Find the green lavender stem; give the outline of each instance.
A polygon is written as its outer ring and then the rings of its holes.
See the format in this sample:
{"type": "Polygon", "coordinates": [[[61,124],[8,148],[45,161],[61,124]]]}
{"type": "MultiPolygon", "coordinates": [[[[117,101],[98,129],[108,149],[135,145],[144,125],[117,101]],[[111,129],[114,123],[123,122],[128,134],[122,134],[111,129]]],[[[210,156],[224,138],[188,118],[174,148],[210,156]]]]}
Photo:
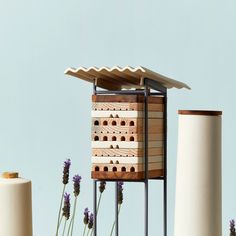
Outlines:
{"type": "MultiPolygon", "coordinates": [[[[114,228],[116,223],[115,219],[111,230],[110,236],[114,235],[113,234],[114,228]]],[[[121,204],[119,204],[118,213],[118,217],[120,212],[121,206],[121,204]]]]}
{"type": "Polygon", "coordinates": [[[76,209],[77,201],[77,197],[75,197],[75,201],[72,215],[68,230],[67,236],[72,235],[74,222],[75,213],[76,209]],[[71,234],[70,233],[70,229],[71,230],[71,234]]]}
{"type": "Polygon", "coordinates": [[[89,235],[90,229],[89,229],[87,233],[87,236],[89,235]]]}
{"type": "MultiPolygon", "coordinates": [[[[96,211],[96,214],[97,212],[96,217],[97,217],[100,206],[102,195],[102,193],[100,193],[99,199],[96,211]]],[[[91,236],[92,236],[94,229],[93,227],[90,235],[91,236]]]]}
{"type": "Polygon", "coordinates": [[[74,221],[76,209],[77,201],[77,197],[75,197],[75,203],[73,211],[73,220],[71,230],[71,236],[73,235],[73,233],[74,221]]]}
{"type": "Polygon", "coordinates": [[[56,236],[58,236],[58,233],[61,221],[60,222],[60,217],[62,208],[63,198],[65,191],[65,189],[66,185],[64,184],[61,198],[59,211],[58,214],[57,227],[56,232],[56,236]]]}
{"type": "Polygon", "coordinates": [[[67,222],[67,219],[65,217],[64,229],[63,227],[63,232],[62,236],[64,236],[67,222]]]}
{"type": "Polygon", "coordinates": [[[85,223],[83,234],[83,236],[85,236],[85,232],[86,232],[87,225],[85,223]]]}

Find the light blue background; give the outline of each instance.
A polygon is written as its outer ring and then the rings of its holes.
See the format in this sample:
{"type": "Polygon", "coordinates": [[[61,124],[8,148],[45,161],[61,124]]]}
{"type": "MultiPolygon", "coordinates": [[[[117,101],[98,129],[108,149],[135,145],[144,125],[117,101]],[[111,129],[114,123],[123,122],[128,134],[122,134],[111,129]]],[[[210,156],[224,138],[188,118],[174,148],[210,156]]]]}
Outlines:
{"type": "MultiPolygon", "coordinates": [[[[177,109],[223,109],[223,225],[224,236],[228,235],[228,220],[236,215],[235,167],[236,161],[235,153],[236,113],[235,108],[236,48],[236,0],[215,1],[195,0],[164,1],[156,0],[143,1],[139,0],[120,1],[106,0],[32,1],[0,0],[0,167],[0,171],[17,170],[23,176],[33,181],[33,215],[35,236],[49,236],[54,235],[61,188],[62,161],[69,156],[73,161],[72,172],[81,174],[83,178],[75,232],[82,236],[82,212],[85,206],[92,207],[92,182],[90,178],[90,98],[92,91],[92,85],[62,74],[67,67],[87,66],[142,65],[170,77],[188,83],[193,91],[169,89],[168,126],[168,204],[168,233],[173,236],[174,220],[174,202],[177,135],[177,109]]],[[[126,184],[125,189],[125,197],[120,220],[121,236],[143,236],[143,184],[126,184]]],[[[150,191],[150,236],[162,235],[162,183],[151,182],[150,191]]],[[[114,187],[109,183],[102,202],[103,209],[99,214],[99,235],[108,236],[113,220],[113,201],[114,187]]]]}

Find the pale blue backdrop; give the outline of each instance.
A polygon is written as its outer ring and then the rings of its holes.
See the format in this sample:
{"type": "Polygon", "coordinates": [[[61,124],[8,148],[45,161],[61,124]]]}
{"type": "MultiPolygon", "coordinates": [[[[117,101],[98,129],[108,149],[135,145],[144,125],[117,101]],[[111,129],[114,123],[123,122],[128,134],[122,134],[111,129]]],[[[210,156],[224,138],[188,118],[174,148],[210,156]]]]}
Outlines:
{"type": "MultiPolygon", "coordinates": [[[[188,83],[193,91],[169,89],[168,126],[168,167],[169,171],[168,184],[168,233],[173,236],[174,220],[174,204],[177,134],[177,109],[215,109],[223,110],[223,222],[224,236],[228,235],[228,220],[236,216],[235,166],[236,162],[235,150],[236,116],[235,104],[236,52],[236,0],[217,1],[193,0],[166,1],[154,0],[145,1],[137,0],[102,0],[70,0],[66,1],[50,0],[27,0],[23,1],[11,0],[0,0],[0,171],[17,170],[23,176],[33,181],[33,216],[35,236],[54,236],[59,197],[62,187],[60,183],[63,159],[69,157],[73,160],[72,173],[78,173],[83,176],[75,229],[76,235],[82,235],[82,212],[85,206],[92,207],[92,183],[89,172],[91,151],[90,146],[90,99],[92,88],[90,84],[65,76],[63,71],[70,66],[85,66],[142,65],[170,77],[188,83]]],[[[143,236],[143,184],[126,184],[125,189],[124,203],[121,213],[120,236],[143,236]]],[[[162,235],[162,183],[152,182],[150,189],[150,236],[162,235]]],[[[114,204],[113,200],[114,186],[109,184],[103,198],[99,221],[99,235],[108,236],[113,220],[114,204]]]]}

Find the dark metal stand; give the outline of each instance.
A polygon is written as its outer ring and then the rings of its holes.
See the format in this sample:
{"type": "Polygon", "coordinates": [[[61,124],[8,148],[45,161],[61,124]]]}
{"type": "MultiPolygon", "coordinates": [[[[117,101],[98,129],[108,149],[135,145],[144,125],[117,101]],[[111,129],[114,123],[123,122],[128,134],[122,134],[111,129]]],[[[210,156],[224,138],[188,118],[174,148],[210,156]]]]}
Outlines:
{"type": "MultiPolygon", "coordinates": [[[[167,89],[159,83],[153,80],[144,77],[144,89],[138,90],[121,90],[115,91],[101,90],[97,90],[97,87],[94,81],[93,90],[94,95],[105,94],[119,94],[134,95],[141,94],[145,96],[144,103],[144,123],[145,139],[144,152],[145,160],[144,158],[145,170],[145,178],[142,180],[121,180],[127,182],[144,182],[144,194],[145,200],[144,204],[145,208],[145,222],[144,235],[147,236],[149,235],[149,214],[148,210],[149,200],[149,188],[148,167],[148,96],[153,95],[160,95],[164,96],[164,114],[163,118],[164,122],[164,173],[163,177],[152,178],[152,180],[163,180],[163,228],[164,236],[167,236],[167,89]],[[150,89],[157,91],[155,92],[151,92],[150,89]]],[[[115,235],[119,236],[119,229],[118,206],[118,180],[106,180],[111,182],[115,182],[115,235]]],[[[97,236],[97,182],[98,180],[94,180],[94,188],[93,192],[94,198],[94,236],[97,236]]]]}

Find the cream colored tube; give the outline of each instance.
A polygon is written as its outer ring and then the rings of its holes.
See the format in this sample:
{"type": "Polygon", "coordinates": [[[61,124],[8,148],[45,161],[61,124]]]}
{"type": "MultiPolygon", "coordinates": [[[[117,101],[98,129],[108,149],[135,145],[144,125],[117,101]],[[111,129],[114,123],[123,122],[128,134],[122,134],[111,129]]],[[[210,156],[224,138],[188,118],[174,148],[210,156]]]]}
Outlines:
{"type": "Polygon", "coordinates": [[[178,155],[177,163],[176,184],[175,217],[175,223],[174,236],[222,236],[222,223],[221,200],[221,112],[213,111],[179,111],[178,155]]]}
{"type": "Polygon", "coordinates": [[[0,236],[32,236],[32,214],[31,193],[31,181],[20,178],[5,178],[1,177],[0,180],[0,236]]]}

